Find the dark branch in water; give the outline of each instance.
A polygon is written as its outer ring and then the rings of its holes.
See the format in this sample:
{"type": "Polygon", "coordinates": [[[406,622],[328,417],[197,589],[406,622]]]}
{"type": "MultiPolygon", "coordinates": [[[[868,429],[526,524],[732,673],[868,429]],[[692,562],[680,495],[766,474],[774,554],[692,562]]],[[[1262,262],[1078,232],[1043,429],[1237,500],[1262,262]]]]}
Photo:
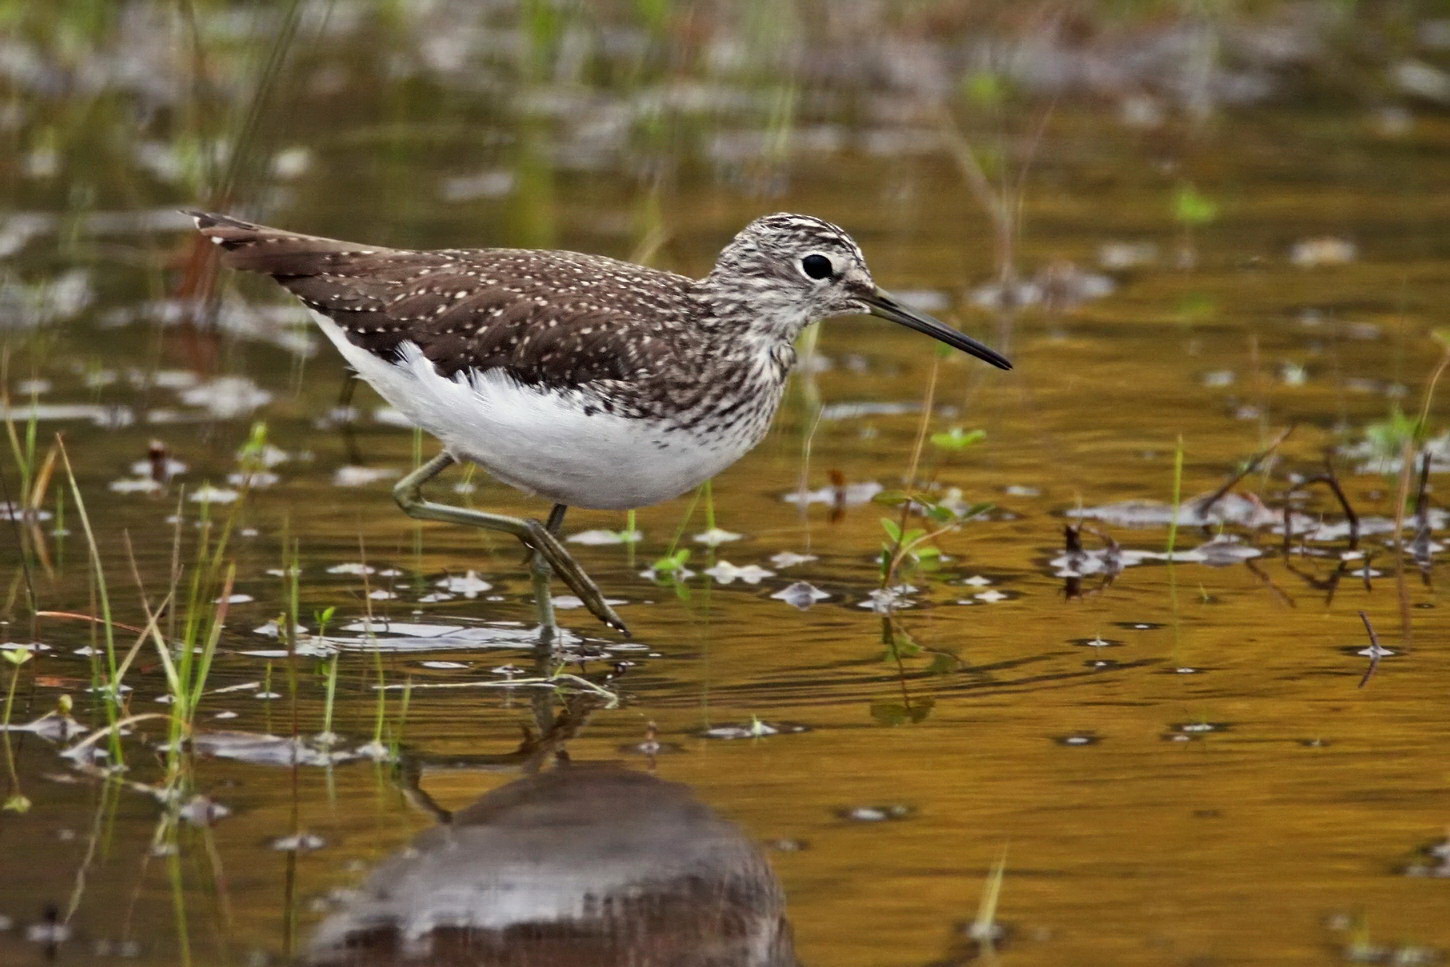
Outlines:
{"type": "Polygon", "coordinates": [[[1358,687],[1363,688],[1369,680],[1376,669],[1383,650],[1380,645],[1378,637],[1366,613],[1362,610],[1358,611],[1371,642],[1370,655],[1370,664],[1359,682],[1358,687]]]}
{"type": "Polygon", "coordinates": [[[1415,516],[1420,529],[1428,529],[1428,502],[1427,497],[1432,455],[1427,448],[1421,455],[1421,465],[1415,507],[1415,516]]]}
{"type": "Polygon", "coordinates": [[[1213,492],[1200,500],[1195,508],[1195,513],[1201,518],[1205,518],[1212,507],[1247,476],[1255,471],[1296,429],[1297,424],[1293,424],[1284,430],[1264,449],[1254,456],[1213,492]]]}
{"type": "MultiPolygon", "coordinates": [[[[1291,493],[1297,492],[1317,483],[1322,483],[1331,490],[1341,506],[1349,526],[1349,549],[1357,549],[1360,534],[1359,519],[1349,502],[1345,493],[1337,478],[1337,474],[1330,459],[1326,455],[1325,462],[1325,473],[1304,479],[1291,493]]],[[[1287,548],[1289,522],[1289,511],[1286,505],[1285,512],[1285,539],[1287,548]]]]}
{"type": "Polygon", "coordinates": [[[1429,517],[1428,487],[1431,464],[1431,453],[1427,450],[1422,453],[1419,480],[1415,505],[1416,532],[1411,544],[1411,553],[1421,572],[1423,583],[1430,586],[1430,573],[1433,566],[1433,557],[1431,542],[1433,530],[1429,517]]]}
{"type": "Polygon", "coordinates": [[[1246,569],[1263,583],[1283,605],[1296,609],[1297,604],[1293,597],[1277,585],[1267,573],[1251,559],[1246,559],[1243,563],[1246,569]]]}
{"type": "Polygon", "coordinates": [[[1065,553],[1070,556],[1078,555],[1082,553],[1083,549],[1080,537],[1080,526],[1069,524],[1064,526],[1065,553]]]}

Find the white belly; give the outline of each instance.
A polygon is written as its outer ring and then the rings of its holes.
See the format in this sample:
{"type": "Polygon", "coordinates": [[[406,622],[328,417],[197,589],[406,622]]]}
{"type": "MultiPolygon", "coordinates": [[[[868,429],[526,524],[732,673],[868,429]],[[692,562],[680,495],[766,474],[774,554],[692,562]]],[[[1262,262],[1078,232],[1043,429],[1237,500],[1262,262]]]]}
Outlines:
{"type": "Polygon", "coordinates": [[[567,394],[544,391],[519,384],[500,369],[449,378],[441,377],[415,344],[403,343],[401,363],[389,363],[348,341],[339,325],[314,311],[313,318],[363,379],[413,423],[439,439],[453,456],[475,462],[506,483],[558,503],[585,508],[618,509],[640,507],[676,497],[707,480],[738,460],[757,441],[735,435],[706,442],[684,429],[667,434],[659,423],[595,411],[591,416],[567,394]]]}

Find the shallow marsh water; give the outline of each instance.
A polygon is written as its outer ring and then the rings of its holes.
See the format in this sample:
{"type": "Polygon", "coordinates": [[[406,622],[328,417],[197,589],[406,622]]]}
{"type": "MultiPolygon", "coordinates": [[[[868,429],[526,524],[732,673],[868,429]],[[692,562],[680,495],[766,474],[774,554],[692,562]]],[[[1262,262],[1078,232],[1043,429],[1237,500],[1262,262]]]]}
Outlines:
{"type": "MultiPolygon", "coordinates": [[[[873,320],[833,320],[820,331],[767,442],[713,483],[713,524],[739,538],[705,544],[706,507],[687,498],[639,512],[640,544],[570,544],[631,624],[631,639],[603,633],[581,609],[559,612],[584,660],[566,667],[614,692],[616,707],[592,707],[588,691],[496,686],[532,674],[528,581],[515,546],[444,525],[415,526],[393,507],[388,482],[428,449],[359,386],[351,436],[329,419],[345,379],[338,358],[270,286],[225,278],[221,330],[178,324],[151,305],[191,244],[183,219],[150,215],[145,246],[65,211],[59,186],[12,181],[12,208],[62,218],[11,256],[26,285],[87,273],[23,295],[53,308],[45,323],[5,329],[11,412],[23,437],[34,400],[40,450],[61,430],[102,552],[116,621],[145,625],[127,548],[153,602],[167,583],[178,500],[185,558],[208,484],[222,492],[208,513],[236,517],[234,594],[187,766],[186,788],[226,811],[174,829],[161,824],[162,730],[148,719],[126,738],[126,785],[58,754],[66,744],[12,731],[12,788],[29,809],[0,813],[0,961],[80,963],[463,962],[416,937],[332,945],[350,911],[367,911],[369,875],[442,891],[450,873],[418,836],[452,811],[470,882],[485,892],[498,963],[619,962],[638,937],[668,936],[680,963],[951,964],[982,958],[1024,964],[1430,963],[1450,952],[1450,791],[1444,562],[1398,570],[1385,532],[1399,477],[1365,467],[1352,448],[1397,405],[1415,412],[1439,352],[1430,338],[1450,300],[1450,129],[1432,113],[1391,137],[1364,116],[1271,107],[1223,116],[1168,148],[1086,106],[1058,108],[1026,181],[1023,277],[1057,262],[1112,282],[1112,291],[1075,305],[990,312],[971,298],[997,272],[987,219],[942,153],[881,154],[850,124],[831,129],[848,145],[793,155],[770,192],[688,168],[656,195],[610,169],[544,165],[549,148],[489,179],[488,132],[387,127],[319,101],[274,136],[313,147],[310,163],[258,214],[277,224],[357,240],[423,245],[546,243],[628,257],[660,226],[656,264],[698,274],[740,224],[777,207],[823,214],[857,235],[880,282],[1009,351],[1018,369],[1003,375],[873,320]],[[1214,562],[1147,558],[1106,580],[1082,560],[1063,562],[1063,529],[1079,513],[1130,500],[1171,502],[1180,439],[1184,497],[1209,491],[1292,424],[1271,468],[1236,488],[1279,508],[1290,473],[1314,474],[1330,446],[1371,557],[1342,564],[1343,534],[1285,548],[1272,523],[1177,528],[1179,553],[1216,539],[1214,562]],[[920,476],[996,509],[941,539],[941,570],[905,574],[893,609],[876,599],[885,507],[853,497],[902,487],[931,385],[929,432],[983,428],[986,441],[957,454],[927,445],[920,476]],[[524,909],[573,908],[609,857],[627,868],[591,955],[566,930],[516,929],[524,909]],[[264,421],[276,481],[224,502],[255,421],[264,421]],[[271,623],[287,610],[293,549],[301,624],[337,610],[292,664],[271,623]],[[332,749],[312,749],[295,770],[286,737],[323,729],[326,654],[338,653],[332,749]],[[154,438],[187,467],[162,493],[131,490],[154,438]],[[1223,209],[1212,222],[1187,230],[1173,219],[1173,195],[1190,178],[1223,209]],[[1000,949],[984,950],[968,929],[999,865],[1000,949]],[[679,534],[694,575],[679,584],[642,575],[679,534]],[[381,733],[402,763],[373,757],[379,679],[389,686],[381,733]],[[1390,650],[1364,685],[1368,645],[1361,610],[1390,650]],[[382,136],[392,145],[361,165],[352,152],[382,136]],[[580,767],[619,763],[634,779],[580,767]]],[[[91,625],[47,617],[35,658],[18,670],[14,722],[35,720],[67,693],[90,728],[106,720],[89,698],[91,625]]],[[[95,614],[94,584],[73,501],[28,568],[42,609],[95,614]]],[[[142,179],[95,201],[114,221],[191,200],[142,179]]],[[[164,668],[145,650],[127,675],[130,714],[166,712],[164,668]]],[[[1,638],[31,640],[19,546],[0,549],[15,617],[1,638]]],[[[1166,526],[1130,527],[1111,513],[1095,526],[1128,551],[1164,551],[1166,526]]],[[[520,515],[546,509],[477,475],[467,500],[520,515]]],[[[572,511],[565,533],[624,529],[623,515],[572,511]]],[[[1321,487],[1302,510],[1335,526],[1344,515],[1321,487]]],[[[487,117],[489,99],[453,91],[450,110],[487,117]]]]}

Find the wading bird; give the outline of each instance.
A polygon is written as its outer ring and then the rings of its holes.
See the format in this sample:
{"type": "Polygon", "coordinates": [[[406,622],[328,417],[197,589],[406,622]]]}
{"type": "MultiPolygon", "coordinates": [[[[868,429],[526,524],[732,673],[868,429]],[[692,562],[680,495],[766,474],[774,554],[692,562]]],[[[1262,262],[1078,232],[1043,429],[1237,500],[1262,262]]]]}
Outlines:
{"type": "Polygon", "coordinates": [[[444,444],[441,452],[398,482],[393,492],[400,506],[413,517],[472,525],[513,535],[528,548],[542,625],[553,628],[548,582],[552,570],[605,623],[623,632],[624,624],[557,538],[567,507],[625,510],[677,497],[725,469],[762,441],[796,359],[793,343],[804,327],[832,315],[868,313],[914,329],[1005,370],[1012,367],[1007,358],[938,320],[905,307],[874,283],[859,247],[841,228],[816,217],[779,213],[755,219],[724,248],[709,275],[699,280],[601,256],[561,251],[498,249],[399,250],[302,235],[217,214],[187,212],[232,268],[267,274],[298,297],[350,365],[391,405],[444,444]],[[554,502],[546,523],[437,503],[423,498],[421,486],[448,466],[474,461],[500,480],[554,502]]]}

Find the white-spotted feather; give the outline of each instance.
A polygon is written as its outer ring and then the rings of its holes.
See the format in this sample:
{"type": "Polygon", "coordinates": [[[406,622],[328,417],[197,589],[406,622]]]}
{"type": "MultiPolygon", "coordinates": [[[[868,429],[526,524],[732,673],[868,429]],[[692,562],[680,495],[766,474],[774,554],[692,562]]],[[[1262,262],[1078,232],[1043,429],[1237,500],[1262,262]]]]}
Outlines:
{"type": "Polygon", "coordinates": [[[585,402],[566,393],[525,386],[500,369],[467,371],[445,378],[412,342],[399,345],[398,362],[387,361],[350,342],[340,327],[327,316],[311,311],[319,326],[362,378],[413,423],[439,439],[453,456],[478,463],[503,482],[558,503],[594,509],[626,509],[666,501],[696,486],[725,469],[759,441],[749,437],[703,438],[687,430],[670,430],[660,423],[595,411],[586,416],[585,402]]]}

